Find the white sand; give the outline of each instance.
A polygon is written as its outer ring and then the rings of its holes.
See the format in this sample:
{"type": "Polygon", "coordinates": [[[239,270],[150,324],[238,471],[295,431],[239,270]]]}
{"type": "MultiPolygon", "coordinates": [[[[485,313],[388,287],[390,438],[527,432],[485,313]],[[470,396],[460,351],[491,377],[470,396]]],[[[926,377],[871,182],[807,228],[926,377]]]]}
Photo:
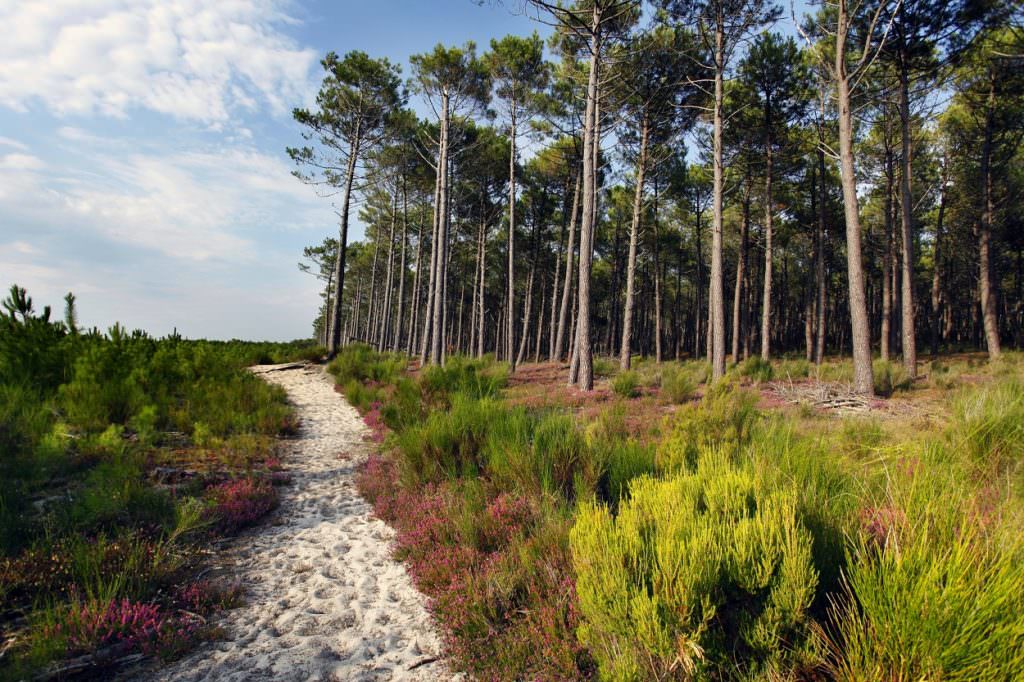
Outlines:
{"type": "Polygon", "coordinates": [[[225,552],[245,590],[245,606],[225,612],[220,622],[229,639],[205,646],[155,674],[153,680],[438,680],[454,678],[440,660],[440,643],[426,609],[424,597],[415,589],[403,566],[389,556],[393,530],[371,515],[371,506],[358,495],[353,481],[356,468],[368,453],[362,437],[367,429],[356,411],[333,388],[332,382],[319,366],[263,366],[252,370],[286,389],[302,420],[298,438],[285,444],[284,463],[294,480],[282,489],[281,507],[270,524],[258,527],[233,540],[225,552]]]}

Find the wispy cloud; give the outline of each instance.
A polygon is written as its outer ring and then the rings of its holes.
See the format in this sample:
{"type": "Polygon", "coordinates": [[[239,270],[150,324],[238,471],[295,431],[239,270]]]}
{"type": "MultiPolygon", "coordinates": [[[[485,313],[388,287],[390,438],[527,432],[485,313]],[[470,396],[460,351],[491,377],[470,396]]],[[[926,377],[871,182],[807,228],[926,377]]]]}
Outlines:
{"type": "Polygon", "coordinates": [[[234,0],[222,2],[199,0],[25,0],[0,5],[0,26],[5,26],[5,38],[0,45],[0,105],[23,111],[39,104],[58,114],[98,114],[122,118],[138,107],[217,127],[229,120],[233,109],[253,110],[265,107],[280,115],[308,96],[310,68],[317,56],[312,50],[298,46],[278,29],[291,23],[282,3],[276,0],[234,0]]]}

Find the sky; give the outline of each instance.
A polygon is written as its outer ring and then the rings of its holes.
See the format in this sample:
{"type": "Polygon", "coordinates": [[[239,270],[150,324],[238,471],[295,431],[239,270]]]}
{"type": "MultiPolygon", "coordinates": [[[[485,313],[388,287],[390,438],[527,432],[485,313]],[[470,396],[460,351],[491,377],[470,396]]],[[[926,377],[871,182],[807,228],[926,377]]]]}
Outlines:
{"type": "MultiPolygon", "coordinates": [[[[80,325],[104,329],[117,322],[161,336],[175,330],[187,337],[283,340],[308,337],[317,306],[319,283],[296,268],[303,248],[338,232],[332,203],[293,177],[285,148],[301,144],[300,130],[290,117],[293,107],[311,105],[323,73],[318,60],[330,49],[340,54],[356,49],[393,60],[408,77],[408,57],[441,43],[457,45],[473,39],[483,51],[492,37],[549,30],[517,12],[522,0],[375,0],[0,0],[0,146],[0,288],[15,283],[27,289],[39,309],[49,303],[59,316],[65,292],[77,295],[80,325]]],[[[354,225],[349,239],[362,238],[361,226],[354,225]]]]}

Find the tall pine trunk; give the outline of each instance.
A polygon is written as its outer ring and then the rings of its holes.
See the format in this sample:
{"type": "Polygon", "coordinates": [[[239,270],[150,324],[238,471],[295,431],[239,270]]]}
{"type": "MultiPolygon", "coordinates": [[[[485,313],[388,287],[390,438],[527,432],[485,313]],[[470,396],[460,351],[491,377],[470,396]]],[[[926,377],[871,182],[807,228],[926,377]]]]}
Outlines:
{"type": "Polygon", "coordinates": [[[854,390],[861,394],[874,395],[869,322],[867,312],[858,203],[853,145],[854,137],[849,78],[847,71],[846,39],[850,30],[847,0],[839,0],[835,66],[839,131],[840,161],[846,230],[849,296],[849,305],[854,373],[854,390]]]}
{"type": "Polygon", "coordinates": [[[640,149],[636,167],[636,177],[626,274],[626,290],[623,311],[622,337],[620,351],[620,370],[629,370],[631,362],[631,347],[632,323],[634,307],[637,250],[642,212],[643,196],[646,168],[648,137],[649,133],[647,120],[645,117],[641,123],[640,149]]]}

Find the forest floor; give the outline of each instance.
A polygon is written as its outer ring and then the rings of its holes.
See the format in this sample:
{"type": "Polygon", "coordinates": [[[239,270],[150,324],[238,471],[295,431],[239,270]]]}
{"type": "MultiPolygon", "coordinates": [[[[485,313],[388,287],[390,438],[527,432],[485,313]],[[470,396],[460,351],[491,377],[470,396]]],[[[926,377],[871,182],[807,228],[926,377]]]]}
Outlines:
{"type": "Polygon", "coordinates": [[[286,390],[302,421],[297,438],[285,442],[282,456],[294,481],[283,489],[280,508],[268,524],[253,529],[229,541],[216,562],[241,582],[247,603],[221,615],[225,640],[201,647],[183,659],[148,675],[151,680],[438,680],[452,677],[440,657],[440,641],[434,629],[422,595],[415,589],[402,564],[391,559],[392,529],[372,515],[371,507],[357,493],[353,478],[367,454],[366,428],[358,413],[335,391],[330,377],[316,364],[258,366],[254,371],[286,390]]]}

